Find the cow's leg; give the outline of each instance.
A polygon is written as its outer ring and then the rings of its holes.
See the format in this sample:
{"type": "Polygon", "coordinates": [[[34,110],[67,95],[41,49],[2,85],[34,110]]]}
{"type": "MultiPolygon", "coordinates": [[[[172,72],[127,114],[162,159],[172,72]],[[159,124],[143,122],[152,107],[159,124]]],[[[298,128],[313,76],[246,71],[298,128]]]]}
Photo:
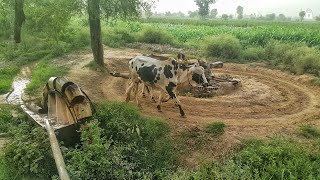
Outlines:
{"type": "MultiPolygon", "coordinates": [[[[129,85],[126,91],[126,102],[129,102],[130,101],[130,97],[132,89],[134,88],[135,84],[132,80],[131,82],[130,80],[129,85]]],[[[136,88],[137,90],[137,87],[136,88]]]]}
{"type": "Polygon", "coordinates": [[[133,82],[135,89],[136,87],[135,95],[136,103],[138,107],[142,107],[141,106],[138,99],[138,88],[139,82],[135,82],[134,84],[133,82]]]}
{"type": "Polygon", "coordinates": [[[142,97],[146,98],[144,97],[146,97],[145,92],[146,88],[148,92],[148,87],[144,84],[143,83],[142,92],[142,97]]]}
{"type": "Polygon", "coordinates": [[[185,117],[185,114],[182,108],[181,103],[177,97],[175,92],[174,91],[174,87],[175,89],[176,85],[172,83],[169,83],[167,87],[166,85],[166,90],[168,94],[169,94],[172,99],[174,99],[179,108],[181,116],[184,117],[185,117]]]}
{"type": "Polygon", "coordinates": [[[161,89],[160,93],[157,106],[158,112],[162,112],[161,107],[162,102],[164,93],[161,89]]]}
{"type": "Polygon", "coordinates": [[[153,102],[156,102],[153,92],[154,92],[151,86],[149,92],[149,93],[153,102]]]}

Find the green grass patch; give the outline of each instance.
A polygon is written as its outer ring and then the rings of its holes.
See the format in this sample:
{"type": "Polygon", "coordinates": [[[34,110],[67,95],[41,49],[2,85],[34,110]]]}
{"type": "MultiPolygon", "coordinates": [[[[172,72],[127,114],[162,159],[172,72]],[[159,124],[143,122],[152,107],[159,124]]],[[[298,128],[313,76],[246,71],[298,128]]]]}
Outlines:
{"type": "Polygon", "coordinates": [[[0,68],[0,94],[3,94],[9,91],[11,88],[14,77],[18,74],[20,68],[14,65],[10,65],[2,68],[0,68]]]}
{"type": "Polygon", "coordinates": [[[319,179],[320,175],[320,155],[319,150],[312,151],[297,142],[282,138],[276,137],[269,141],[252,140],[244,142],[242,149],[231,157],[226,159],[222,162],[214,162],[203,165],[198,169],[194,171],[181,171],[170,176],[170,179],[319,179]]]}
{"type": "Polygon", "coordinates": [[[219,136],[223,135],[225,126],[226,125],[222,122],[214,122],[209,124],[208,124],[206,128],[206,132],[211,134],[215,136],[219,136]]]}
{"type": "Polygon", "coordinates": [[[174,37],[171,35],[166,31],[160,28],[152,27],[145,27],[138,35],[138,41],[153,44],[174,44],[174,37]]]}
{"type": "Polygon", "coordinates": [[[229,59],[236,59],[240,57],[241,48],[240,42],[237,38],[230,35],[221,35],[219,36],[211,37],[207,40],[206,41],[204,47],[205,51],[205,55],[210,58],[211,57],[215,57],[229,59]]]}
{"type": "Polygon", "coordinates": [[[314,126],[310,125],[305,125],[300,128],[301,132],[302,135],[307,138],[320,138],[320,129],[314,126]]]}
{"type": "Polygon", "coordinates": [[[68,70],[69,69],[63,66],[58,66],[49,62],[48,60],[43,60],[39,62],[36,67],[32,73],[32,77],[30,82],[27,86],[26,88],[26,92],[30,94],[34,93],[46,84],[49,78],[52,77],[62,76],[66,74],[68,70]]]}

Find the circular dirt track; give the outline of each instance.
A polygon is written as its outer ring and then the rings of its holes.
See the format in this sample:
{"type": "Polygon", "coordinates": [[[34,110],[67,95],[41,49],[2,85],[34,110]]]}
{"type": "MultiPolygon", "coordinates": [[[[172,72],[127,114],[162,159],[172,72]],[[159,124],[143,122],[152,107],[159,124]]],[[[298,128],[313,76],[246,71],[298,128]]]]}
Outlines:
{"type": "MultiPolygon", "coordinates": [[[[221,69],[214,69],[214,74],[227,74],[232,76],[241,80],[242,86],[224,95],[207,98],[198,98],[183,96],[178,96],[182,104],[187,117],[185,118],[180,117],[179,110],[174,104],[172,100],[163,104],[161,113],[157,111],[156,104],[149,97],[143,98],[139,95],[143,114],[153,116],[161,117],[167,120],[171,124],[178,129],[196,126],[203,126],[211,122],[221,121],[227,124],[231,128],[253,128],[258,134],[262,133],[262,135],[269,134],[262,130],[264,127],[269,132],[273,132],[282,128],[298,123],[311,122],[316,123],[320,116],[319,110],[320,105],[319,88],[310,85],[309,80],[313,77],[305,76],[297,76],[276,70],[272,70],[253,65],[233,64],[227,64],[221,69]]],[[[79,64],[84,65],[91,60],[91,54],[77,54],[66,58],[77,61],[78,65],[73,67],[69,76],[71,80],[79,83],[92,99],[97,101],[101,100],[124,101],[127,84],[127,80],[119,77],[114,77],[107,74],[103,74],[83,68],[80,70],[79,64]]],[[[128,64],[129,59],[137,55],[144,53],[142,50],[130,49],[108,49],[105,54],[106,62],[109,72],[127,72],[128,64]]],[[[135,104],[135,101],[129,102],[135,104]]]]}

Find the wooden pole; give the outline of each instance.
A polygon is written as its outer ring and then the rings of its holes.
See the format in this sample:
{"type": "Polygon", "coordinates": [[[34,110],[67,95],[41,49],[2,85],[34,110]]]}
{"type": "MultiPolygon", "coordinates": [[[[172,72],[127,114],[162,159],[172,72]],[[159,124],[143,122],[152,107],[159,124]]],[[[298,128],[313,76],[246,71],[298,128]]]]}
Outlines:
{"type": "Polygon", "coordinates": [[[45,127],[48,133],[51,147],[56,165],[59,175],[60,179],[63,180],[70,180],[69,176],[67,172],[65,163],[61,152],[59,144],[54,131],[50,124],[48,119],[46,119],[45,122],[45,127]]]}

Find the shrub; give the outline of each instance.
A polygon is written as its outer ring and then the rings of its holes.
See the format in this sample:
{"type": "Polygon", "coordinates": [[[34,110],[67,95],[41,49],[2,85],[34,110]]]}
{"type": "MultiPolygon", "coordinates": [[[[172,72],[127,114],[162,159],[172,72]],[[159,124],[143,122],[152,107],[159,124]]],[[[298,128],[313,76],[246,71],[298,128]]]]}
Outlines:
{"type": "Polygon", "coordinates": [[[129,31],[128,29],[124,28],[107,28],[103,30],[103,43],[111,47],[119,47],[123,46],[127,43],[131,43],[135,41],[134,37],[133,36],[129,31]]]}
{"type": "MultiPolygon", "coordinates": [[[[6,164],[10,166],[10,168],[14,170],[17,177],[29,176],[34,178],[47,179],[51,178],[53,175],[57,174],[55,164],[52,155],[49,140],[44,129],[42,128],[35,128],[24,122],[23,122],[17,126],[10,128],[10,132],[11,138],[9,142],[6,146],[4,150],[4,157],[6,164]]],[[[25,118],[23,121],[27,121],[25,118]]]]}
{"type": "Polygon", "coordinates": [[[260,47],[252,47],[248,48],[242,51],[241,54],[242,58],[246,60],[262,60],[266,57],[263,56],[265,56],[264,49],[260,47]]]}
{"type": "Polygon", "coordinates": [[[209,124],[208,124],[206,128],[206,132],[215,135],[213,136],[218,136],[223,134],[224,132],[225,124],[222,122],[214,122],[209,124]]]}
{"type": "Polygon", "coordinates": [[[70,171],[74,171],[76,177],[84,177],[85,179],[96,178],[97,176],[96,172],[101,173],[103,177],[108,178],[126,177],[136,179],[141,179],[142,177],[159,178],[165,175],[175,167],[176,159],[176,153],[171,139],[168,135],[169,130],[168,125],[157,119],[151,118],[145,118],[141,116],[136,107],[123,103],[109,103],[98,104],[97,111],[95,118],[99,120],[99,127],[93,123],[94,127],[89,126],[89,131],[85,130],[82,134],[83,140],[83,146],[68,154],[70,171]],[[94,158],[96,162],[92,162],[90,158],[94,158]],[[80,159],[85,164],[78,163],[80,159]],[[87,167],[87,164],[93,168],[87,167]]]}
{"type": "Polygon", "coordinates": [[[306,137],[309,138],[319,138],[320,136],[320,130],[317,128],[313,126],[309,125],[305,125],[300,128],[301,130],[301,134],[306,137]]]}
{"type": "Polygon", "coordinates": [[[143,29],[140,35],[139,36],[138,40],[141,42],[143,42],[153,44],[173,44],[174,42],[174,40],[172,36],[168,34],[169,33],[159,28],[150,27],[146,27],[148,28],[143,29]]]}
{"type": "Polygon", "coordinates": [[[240,57],[241,47],[239,40],[237,38],[230,35],[219,35],[221,36],[211,37],[205,42],[205,48],[204,46],[206,56],[209,57],[216,57],[230,59],[236,59],[240,57]]]}

